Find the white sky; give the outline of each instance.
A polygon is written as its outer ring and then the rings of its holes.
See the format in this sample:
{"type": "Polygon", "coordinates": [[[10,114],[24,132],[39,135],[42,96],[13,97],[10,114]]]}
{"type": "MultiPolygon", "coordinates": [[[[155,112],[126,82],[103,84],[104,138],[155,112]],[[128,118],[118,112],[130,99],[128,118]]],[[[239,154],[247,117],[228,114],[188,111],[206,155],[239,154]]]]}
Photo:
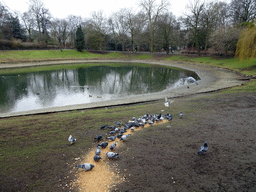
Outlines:
{"type": "MultiPolygon", "coordinates": [[[[84,0],[43,0],[46,9],[47,7],[54,18],[65,18],[69,15],[73,15],[80,16],[83,18],[90,18],[93,11],[103,10],[103,12],[107,17],[113,12],[119,11],[122,8],[129,8],[133,7],[135,10],[139,8],[138,4],[140,0],[84,0]]],[[[8,6],[12,11],[17,11],[20,13],[27,11],[29,6],[29,0],[0,0],[3,4],[8,6]]],[[[169,11],[173,13],[177,17],[182,16],[186,8],[186,6],[190,0],[170,0],[171,5],[169,11]]],[[[228,2],[231,0],[221,0],[228,2]]],[[[212,1],[216,2],[220,0],[213,0],[212,1]]],[[[207,2],[211,0],[204,0],[207,2]]],[[[158,3],[161,0],[157,0],[158,3]]]]}

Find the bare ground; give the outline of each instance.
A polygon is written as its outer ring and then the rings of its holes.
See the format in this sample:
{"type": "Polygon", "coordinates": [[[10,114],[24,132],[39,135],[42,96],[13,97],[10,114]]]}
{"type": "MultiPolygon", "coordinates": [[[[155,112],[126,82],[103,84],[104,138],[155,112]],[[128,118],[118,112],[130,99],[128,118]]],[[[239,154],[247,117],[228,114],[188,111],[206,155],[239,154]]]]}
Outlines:
{"type": "MultiPolygon", "coordinates": [[[[127,142],[125,147],[118,148],[121,155],[116,172],[120,172],[121,177],[125,177],[126,182],[117,185],[112,188],[113,191],[183,191],[256,191],[256,147],[255,143],[256,131],[256,96],[254,92],[250,94],[235,94],[203,96],[196,96],[174,99],[174,104],[170,106],[169,112],[174,114],[174,118],[172,122],[145,129],[137,134],[137,133],[127,142]],[[199,156],[196,153],[204,141],[208,141],[209,147],[209,152],[205,155],[199,156]],[[183,111],[185,115],[183,119],[178,118],[178,110],[183,111]]],[[[113,166],[117,163],[113,161],[113,166]]]]}

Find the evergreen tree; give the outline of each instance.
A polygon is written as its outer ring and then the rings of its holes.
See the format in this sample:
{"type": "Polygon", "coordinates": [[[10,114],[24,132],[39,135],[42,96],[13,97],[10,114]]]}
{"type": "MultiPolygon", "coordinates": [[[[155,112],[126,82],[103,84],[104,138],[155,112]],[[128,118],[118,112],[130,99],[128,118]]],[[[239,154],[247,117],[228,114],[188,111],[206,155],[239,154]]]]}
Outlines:
{"type": "Polygon", "coordinates": [[[76,33],[76,37],[75,42],[77,51],[82,52],[85,47],[85,41],[84,34],[82,30],[81,26],[82,25],[78,26],[76,33]]]}

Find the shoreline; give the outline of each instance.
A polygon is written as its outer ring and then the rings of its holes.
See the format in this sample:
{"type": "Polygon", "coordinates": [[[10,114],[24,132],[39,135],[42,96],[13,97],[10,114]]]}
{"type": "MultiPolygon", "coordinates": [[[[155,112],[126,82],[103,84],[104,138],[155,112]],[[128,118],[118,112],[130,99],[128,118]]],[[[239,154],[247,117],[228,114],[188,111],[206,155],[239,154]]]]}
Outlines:
{"type": "Polygon", "coordinates": [[[170,98],[174,98],[191,95],[202,93],[212,92],[236,86],[240,86],[249,79],[241,75],[226,69],[210,66],[203,65],[192,63],[188,63],[168,61],[144,60],[133,60],[129,59],[125,60],[111,59],[87,59],[85,60],[69,60],[59,61],[37,62],[17,64],[1,64],[0,69],[43,66],[48,65],[74,64],[85,63],[110,63],[108,62],[117,63],[115,62],[124,63],[142,63],[147,64],[171,66],[186,69],[197,73],[201,80],[198,81],[199,85],[192,84],[188,90],[186,86],[184,86],[174,89],[169,89],[161,92],[131,96],[124,98],[116,100],[111,100],[84,104],[63,106],[61,107],[52,107],[43,109],[20,112],[10,113],[1,113],[0,118],[20,116],[52,113],[76,110],[88,109],[101,108],[115,106],[125,105],[148,102],[153,101],[164,99],[166,97],[170,98]]]}

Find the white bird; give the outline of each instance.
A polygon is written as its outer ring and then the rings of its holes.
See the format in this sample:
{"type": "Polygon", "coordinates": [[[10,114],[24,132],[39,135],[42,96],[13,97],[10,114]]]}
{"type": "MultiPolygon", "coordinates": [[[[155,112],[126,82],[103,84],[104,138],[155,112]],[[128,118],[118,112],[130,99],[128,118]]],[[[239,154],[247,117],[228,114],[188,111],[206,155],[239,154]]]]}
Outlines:
{"type": "Polygon", "coordinates": [[[101,151],[100,147],[99,145],[95,151],[95,153],[96,155],[100,155],[101,151]]]}
{"type": "Polygon", "coordinates": [[[83,163],[85,164],[77,165],[74,167],[81,168],[82,168],[86,171],[92,170],[91,169],[95,166],[89,163],[83,163]]]}
{"type": "Polygon", "coordinates": [[[166,98],[168,97],[165,97],[165,101],[164,105],[167,107],[169,107],[170,103],[170,100],[166,98]]]}
{"type": "Polygon", "coordinates": [[[110,150],[114,150],[117,144],[117,142],[114,143],[110,145],[110,150]]]}
{"type": "Polygon", "coordinates": [[[206,154],[206,153],[208,150],[208,144],[206,140],[205,143],[202,145],[197,153],[198,154],[206,154]]]}
{"type": "Polygon", "coordinates": [[[198,82],[192,77],[188,77],[184,79],[186,80],[184,81],[187,81],[189,83],[194,83],[198,85],[198,82]]]}
{"type": "Polygon", "coordinates": [[[128,137],[132,135],[130,134],[126,134],[128,135],[123,135],[120,140],[120,141],[123,140],[127,140],[128,137]]]}
{"type": "Polygon", "coordinates": [[[182,117],[183,119],[183,113],[181,111],[179,115],[181,119],[182,117]]]}
{"type": "Polygon", "coordinates": [[[118,154],[119,155],[120,154],[112,152],[108,152],[107,151],[106,156],[111,159],[119,158],[118,154]]]}
{"type": "Polygon", "coordinates": [[[73,135],[70,135],[68,139],[68,140],[71,144],[71,145],[77,140],[71,136],[73,135]]]}

